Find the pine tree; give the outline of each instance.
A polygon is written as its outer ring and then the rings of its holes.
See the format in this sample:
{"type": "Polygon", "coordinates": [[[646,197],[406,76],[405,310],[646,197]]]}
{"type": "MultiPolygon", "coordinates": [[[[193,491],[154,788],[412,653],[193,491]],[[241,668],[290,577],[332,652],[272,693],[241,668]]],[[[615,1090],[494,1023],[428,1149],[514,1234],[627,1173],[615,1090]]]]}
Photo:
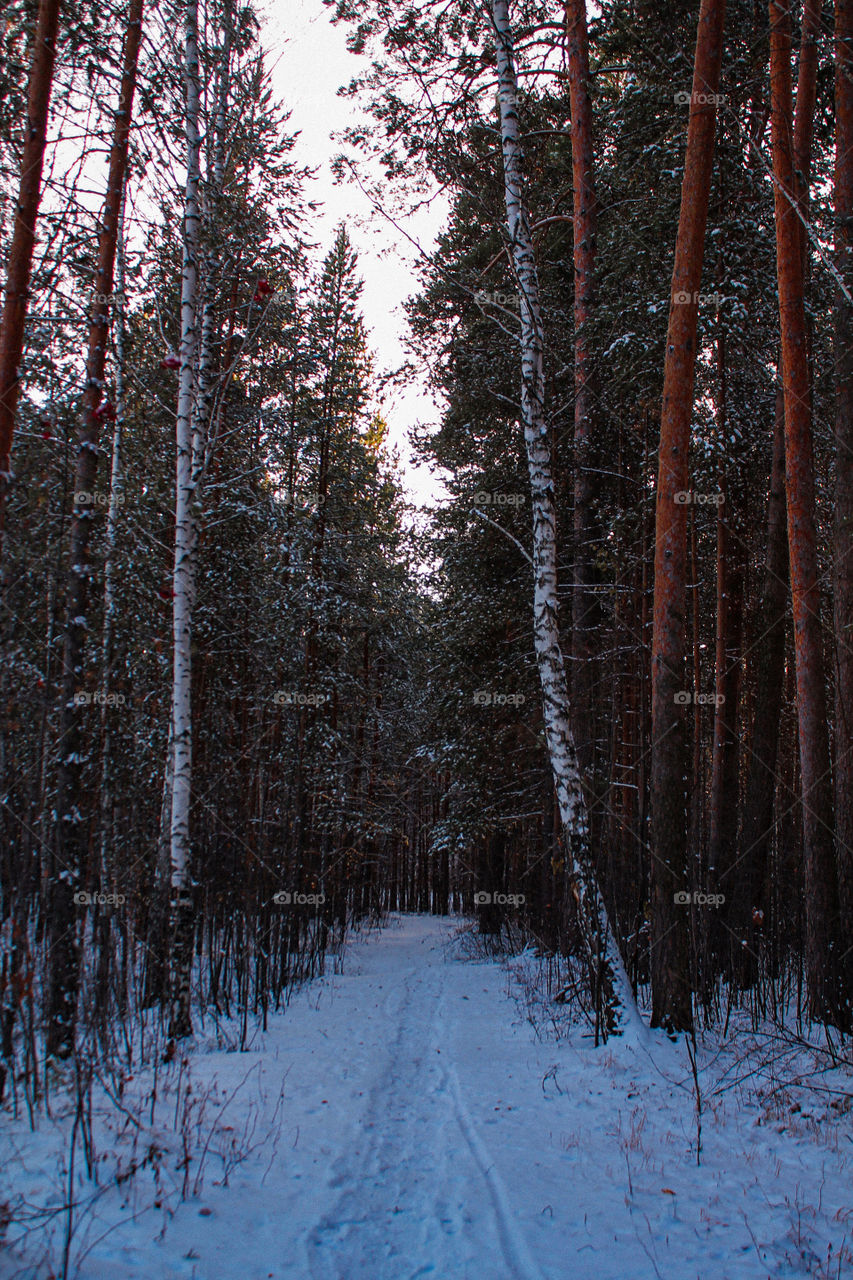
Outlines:
{"type": "Polygon", "coordinates": [[[652,1023],[677,1032],[692,1027],[692,1008],[688,962],[688,916],[677,903],[687,884],[686,847],[686,775],[684,743],[684,629],[686,565],[686,507],[682,498],[688,491],[688,450],[696,356],[697,313],[710,185],[725,6],[720,0],[704,0],[700,8],[686,152],[667,341],[656,497],[654,628],[652,647],[652,1023]]]}
{"type": "Polygon", "coordinates": [[[19,389],[19,367],[23,349],[28,287],[31,273],[37,221],[41,197],[41,180],[55,59],[61,0],[40,0],[37,23],[33,43],[27,103],[27,129],[21,157],[19,189],[12,240],[9,253],[2,319],[0,323],[0,537],[5,525],[6,496],[12,479],[11,453],[19,389]]]}

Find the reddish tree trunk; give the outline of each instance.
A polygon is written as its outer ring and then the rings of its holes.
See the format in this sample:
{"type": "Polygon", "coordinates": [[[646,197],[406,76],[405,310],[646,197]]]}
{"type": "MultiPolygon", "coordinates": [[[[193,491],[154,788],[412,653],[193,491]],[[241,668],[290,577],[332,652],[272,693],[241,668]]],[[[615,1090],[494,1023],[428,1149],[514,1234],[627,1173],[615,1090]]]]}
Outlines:
{"type": "Polygon", "coordinates": [[[573,193],[575,402],[574,409],[574,475],[572,633],[571,683],[574,733],[580,768],[587,775],[593,761],[593,632],[595,601],[592,590],[594,529],[593,490],[590,466],[593,410],[596,397],[590,329],[594,304],[597,207],[595,193],[586,0],[567,0],[565,11],[568,76],[570,96],[573,193]]]}
{"type": "Polygon", "coordinates": [[[84,867],[88,842],[88,808],[83,795],[83,770],[86,759],[85,708],[78,697],[84,690],[84,666],[90,573],[89,539],[96,508],[94,497],[101,426],[108,417],[104,395],[104,373],[118,229],[127,168],[129,133],[141,35],[143,0],[130,0],[119,103],[115,117],[106,196],[101,226],[88,343],[83,423],[80,430],[71,531],[60,736],[62,754],[59,768],[51,917],[51,1001],[47,1045],[49,1053],[67,1057],[73,1050],[78,967],[76,941],[74,891],[84,867]]]}
{"type": "Polygon", "coordinates": [[[791,43],[790,12],[777,0],[770,1],[771,115],[778,280],[785,417],[787,513],[795,647],[800,760],[802,785],[806,927],[805,960],[810,1016],[837,1021],[840,1015],[836,982],[837,889],[832,826],[832,794],[820,614],[820,597],[814,514],[815,505],[809,373],[804,298],[803,239],[796,205],[803,193],[795,176],[792,137],[791,43]]]}
{"type": "MultiPolygon", "coordinates": [[[[837,447],[834,532],[835,734],[836,837],[841,918],[848,926],[853,918],[853,306],[839,289],[835,309],[836,408],[835,429],[837,447]]],[[[835,19],[836,61],[835,96],[836,108],[835,221],[836,266],[849,294],[853,297],[853,0],[836,0],[835,19]]],[[[852,988],[853,950],[844,955],[848,999],[852,988]]]]}
{"type": "Polygon", "coordinates": [[[692,1027],[691,987],[688,969],[689,912],[674,896],[687,890],[686,821],[687,810],[684,711],[681,701],[685,698],[684,629],[686,544],[686,505],[677,497],[688,488],[688,453],[696,355],[697,313],[711,177],[725,7],[724,0],[702,0],[700,9],[666,351],[657,490],[652,681],[652,1024],[676,1031],[692,1027]]]}
{"type": "MultiPolygon", "coordinates": [[[[758,635],[761,639],[757,660],[757,684],[737,883],[732,921],[734,936],[742,949],[737,978],[742,986],[751,986],[756,974],[757,940],[762,936],[768,905],[765,900],[765,881],[773,815],[773,804],[784,669],[785,629],[788,565],[784,478],[785,472],[784,402],[780,359],[774,425],[764,582],[759,614],[758,635]]],[[[804,218],[808,211],[810,165],[816,92],[817,50],[820,16],[819,7],[808,0],[803,17],[793,141],[797,204],[804,218]]],[[[800,243],[805,273],[808,265],[808,240],[800,223],[800,243]]]]}
{"type": "Polygon", "coordinates": [[[27,127],[21,162],[19,191],[12,241],[9,252],[5,298],[0,333],[0,534],[4,528],[7,493],[12,480],[11,453],[19,389],[19,367],[23,349],[24,330],[37,220],[41,195],[41,181],[61,0],[40,0],[28,90],[27,127]]]}
{"type": "Polygon", "coordinates": [[[757,644],[755,651],[755,706],[748,749],[748,768],[736,887],[725,885],[725,892],[734,894],[731,924],[741,950],[741,962],[738,967],[740,986],[751,986],[756,977],[757,941],[762,932],[768,909],[765,892],[768,853],[773,826],[773,811],[785,667],[785,614],[788,591],[788,558],[785,486],[784,402],[780,376],[777,387],[768,510],[764,581],[756,625],[757,644]]]}
{"type": "MultiPolygon", "coordinates": [[[[715,702],[713,736],[709,842],[709,886],[712,892],[723,892],[726,900],[716,918],[725,927],[733,909],[731,875],[734,868],[737,836],[739,754],[737,729],[740,686],[743,597],[743,538],[737,535],[737,519],[724,463],[721,472],[721,502],[717,509],[717,620],[715,654],[715,702]]],[[[718,384],[717,422],[721,445],[725,449],[727,426],[725,340],[721,332],[717,346],[718,384]]],[[[730,954],[731,950],[719,936],[720,954],[730,954]]]]}

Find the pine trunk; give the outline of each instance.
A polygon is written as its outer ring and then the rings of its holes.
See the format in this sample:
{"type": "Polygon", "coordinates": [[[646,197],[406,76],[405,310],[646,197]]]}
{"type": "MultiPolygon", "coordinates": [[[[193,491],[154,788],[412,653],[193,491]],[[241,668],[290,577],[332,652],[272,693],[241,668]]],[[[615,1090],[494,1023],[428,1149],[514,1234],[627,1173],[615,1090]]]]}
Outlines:
{"type": "Polygon", "coordinates": [[[792,136],[791,37],[790,12],[777,0],[770,1],[771,127],[786,444],[786,488],[790,570],[793,607],[800,762],[803,806],[803,845],[806,920],[805,963],[810,1017],[837,1022],[841,1017],[837,985],[837,887],[832,828],[832,795],[820,612],[819,568],[817,560],[810,381],[805,317],[802,229],[798,215],[799,181],[795,178],[792,136]]]}
{"type": "Polygon", "coordinates": [[[738,871],[731,923],[741,954],[738,982],[745,988],[752,985],[757,975],[758,944],[768,907],[765,891],[770,843],[773,830],[773,812],[785,667],[785,619],[788,590],[788,557],[785,485],[784,403],[780,377],[777,387],[768,508],[764,580],[756,624],[754,712],[748,746],[748,766],[739,854],[738,871]]]}
{"type": "MultiPolygon", "coordinates": [[[[739,800],[738,708],[739,704],[743,605],[743,537],[738,535],[738,520],[724,462],[720,474],[720,494],[722,499],[717,509],[717,605],[715,659],[715,699],[712,756],[708,862],[709,891],[723,893],[725,900],[715,918],[719,926],[717,951],[720,956],[731,956],[732,949],[724,940],[732,937],[727,927],[732,912],[739,800]]],[[[721,447],[725,451],[727,435],[725,336],[720,332],[717,348],[718,383],[717,423],[721,447]]]]}
{"type": "Polygon", "coordinates": [[[128,14],[119,102],[115,117],[105,203],[101,227],[88,341],[83,422],[80,431],[70,535],[70,567],[67,592],[60,728],[62,751],[57,782],[57,816],[52,886],[50,978],[51,996],[47,1042],[48,1052],[64,1058],[73,1052],[78,966],[74,895],[84,876],[91,818],[91,798],[84,795],[84,771],[89,761],[87,750],[95,738],[85,721],[91,720],[84,685],[91,569],[89,547],[92,525],[96,511],[97,466],[102,424],[110,420],[104,395],[104,377],[115,260],[127,168],[131,118],[141,36],[143,0],[131,0],[128,14]]]}
{"type": "Polygon", "coordinates": [[[12,482],[11,454],[19,389],[19,367],[23,350],[24,332],[36,229],[41,196],[41,183],[61,0],[40,0],[33,49],[28,91],[27,126],[21,160],[20,181],[12,241],[9,251],[5,297],[0,333],[0,537],[5,525],[5,512],[8,490],[12,482]]]}
{"type": "Polygon", "coordinates": [[[651,875],[652,909],[652,1024],[674,1032],[692,1028],[692,998],[688,964],[690,915],[675,896],[688,892],[685,714],[685,579],[687,540],[685,495],[688,488],[688,460],[696,355],[697,313],[711,177],[725,7],[724,0],[701,0],[666,350],[657,486],[653,641],[652,648],[652,852],[651,875]]]}
{"type": "Polygon", "coordinates": [[[594,623],[595,599],[592,591],[594,531],[591,459],[594,405],[596,398],[591,333],[595,289],[596,211],[586,0],[566,0],[567,60],[571,118],[573,205],[575,407],[574,411],[574,478],[572,630],[571,690],[573,713],[573,727],[581,771],[586,775],[593,765],[594,747],[593,697],[594,623]]]}
{"type": "MultiPolygon", "coordinates": [[[[834,529],[835,733],[835,777],[837,858],[841,919],[849,926],[853,916],[853,304],[849,301],[853,293],[853,0],[836,0],[835,17],[836,62],[835,96],[837,129],[834,191],[836,267],[849,295],[838,291],[835,312],[836,410],[836,475],[834,529]]],[[[848,999],[853,988],[853,951],[846,952],[845,967],[848,999]]]]}

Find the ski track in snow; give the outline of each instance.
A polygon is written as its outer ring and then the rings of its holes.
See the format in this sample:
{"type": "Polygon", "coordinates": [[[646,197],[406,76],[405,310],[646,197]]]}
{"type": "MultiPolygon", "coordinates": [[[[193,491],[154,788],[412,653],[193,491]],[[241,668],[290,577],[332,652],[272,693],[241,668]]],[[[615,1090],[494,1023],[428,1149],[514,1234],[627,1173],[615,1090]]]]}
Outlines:
{"type": "Polygon", "coordinates": [[[442,949],[435,945],[433,929],[413,938],[420,963],[403,973],[401,998],[396,1002],[392,1019],[397,1031],[383,1068],[373,1085],[354,1150],[343,1153],[336,1165],[333,1185],[344,1189],[337,1204],[310,1233],[308,1261],[314,1280],[414,1280],[426,1276],[492,1277],[496,1280],[543,1280],[514,1221],[507,1192],[463,1102],[455,1067],[451,1064],[444,1027],[444,1001],[447,970],[442,949]]]}
{"type": "MultiPolygon", "coordinates": [[[[853,1108],[807,1118],[816,1096],[785,1094],[769,1109],[748,1090],[713,1095],[713,1073],[728,1078],[733,1046],[716,1066],[717,1041],[708,1041],[701,1168],[696,1165],[693,1081],[682,1049],[651,1033],[645,1042],[615,1041],[597,1050],[579,1028],[562,1042],[535,1037],[504,964],[463,958],[454,940],[459,920],[406,915],[349,944],[342,972],[307,983],[241,1054],[218,1046],[208,1019],[188,1057],[194,1103],[205,1111],[189,1179],[200,1188],[182,1200],[181,1146],[175,1123],[178,1064],[160,1068],[155,1123],[149,1124],[150,1068],[137,1069],[123,1099],[143,1127],[137,1128],[101,1097],[95,1108],[95,1148],[102,1160],[95,1194],[78,1155],[75,1178],[79,1199],[69,1280],[661,1280],[776,1280],[786,1277],[853,1277],[850,1262],[836,1260],[850,1228],[853,1108]],[[154,1140],[162,1151],[156,1176],[149,1162],[116,1183],[154,1140]]],[[[21,1193],[29,1205],[65,1202],[59,1164],[67,1152],[72,1117],[54,1108],[30,1134],[25,1114],[0,1126],[0,1203],[21,1193]]],[[[0,1280],[47,1280],[61,1253],[63,1217],[58,1214],[27,1241],[29,1263],[0,1250],[0,1280]]],[[[837,1096],[853,1092],[850,1075],[820,1075],[837,1096]]]]}

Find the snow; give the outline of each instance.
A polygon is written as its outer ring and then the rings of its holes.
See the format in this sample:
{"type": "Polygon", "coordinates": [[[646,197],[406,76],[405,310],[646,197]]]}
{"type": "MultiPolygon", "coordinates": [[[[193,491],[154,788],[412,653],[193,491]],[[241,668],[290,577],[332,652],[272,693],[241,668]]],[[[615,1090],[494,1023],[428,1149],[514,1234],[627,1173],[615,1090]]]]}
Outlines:
{"type": "MultiPolygon", "coordinates": [[[[88,1179],[79,1131],[73,1176],[79,1199],[68,1275],[87,1280],[345,1280],[653,1280],[764,1280],[769,1276],[849,1276],[853,1261],[837,1258],[849,1237],[853,1084],[849,1066],[828,1070],[817,1041],[813,1050],[775,1032],[756,1037],[743,1026],[725,1042],[716,1033],[700,1041],[698,1069],[702,1103],[700,1164],[693,1077],[686,1049],[656,1034],[595,1048],[586,1028],[541,995],[535,958],[527,953],[508,962],[479,959],[458,920],[405,915],[350,945],[340,971],[308,984],[239,1052],[240,1023],[207,1024],[184,1059],[158,1066],[156,1103],[151,1066],[124,1077],[121,1110],[96,1086],[92,1102],[98,1187],[88,1179]]],[[[50,1120],[42,1114],[32,1135],[26,1117],[3,1120],[0,1195],[16,1212],[6,1243],[20,1242],[22,1212],[30,1216],[30,1233],[17,1253],[0,1254],[0,1277],[43,1280],[61,1255],[64,1218],[37,1219],[38,1206],[63,1205],[74,1106],[53,1095],[50,1120]]]]}

